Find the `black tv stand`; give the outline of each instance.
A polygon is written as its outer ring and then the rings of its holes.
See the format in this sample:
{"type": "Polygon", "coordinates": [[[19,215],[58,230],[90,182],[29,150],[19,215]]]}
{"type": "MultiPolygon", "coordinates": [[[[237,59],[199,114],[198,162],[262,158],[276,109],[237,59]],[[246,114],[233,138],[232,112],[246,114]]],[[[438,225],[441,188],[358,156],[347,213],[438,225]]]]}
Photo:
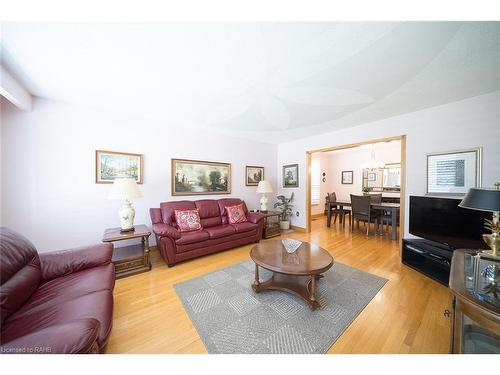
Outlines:
{"type": "Polygon", "coordinates": [[[402,262],[408,266],[447,286],[449,281],[451,259],[454,250],[444,245],[440,245],[430,241],[422,239],[403,239],[402,244],[402,262]]]}

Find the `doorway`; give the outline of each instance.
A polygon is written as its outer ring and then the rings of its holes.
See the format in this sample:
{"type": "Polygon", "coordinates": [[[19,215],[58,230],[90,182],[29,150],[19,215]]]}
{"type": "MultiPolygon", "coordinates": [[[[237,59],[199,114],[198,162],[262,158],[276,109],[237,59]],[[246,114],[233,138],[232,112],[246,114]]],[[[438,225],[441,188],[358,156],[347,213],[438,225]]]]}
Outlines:
{"type": "MultiPolygon", "coordinates": [[[[400,243],[404,233],[405,221],[405,199],[406,167],[406,135],[369,140],[361,142],[330,147],[307,151],[306,156],[306,231],[311,233],[311,225],[313,213],[313,206],[312,195],[315,196],[315,205],[318,204],[317,198],[318,194],[318,184],[316,180],[318,172],[316,163],[313,164],[313,156],[321,153],[322,155],[333,154],[337,151],[361,148],[369,148],[375,145],[397,141],[399,141],[400,155],[400,183],[399,190],[400,202],[399,241],[400,243]]],[[[365,172],[360,172],[356,175],[351,176],[363,184],[363,188],[370,187],[373,189],[374,183],[371,181],[374,177],[373,172],[369,174],[365,172]]],[[[343,176],[332,176],[336,179],[346,178],[348,183],[350,176],[348,173],[343,176]]],[[[320,172],[320,178],[323,183],[326,178],[333,178],[323,175],[324,172],[320,172]]],[[[320,193],[321,199],[320,204],[323,204],[324,197],[320,193]]],[[[380,191],[390,189],[380,186],[380,191]]],[[[315,213],[319,209],[315,206],[315,213]]],[[[367,160],[368,163],[375,160],[367,160]]],[[[374,159],[372,150],[372,155],[371,159],[374,159]]],[[[388,165],[387,169],[391,168],[388,165]]]]}

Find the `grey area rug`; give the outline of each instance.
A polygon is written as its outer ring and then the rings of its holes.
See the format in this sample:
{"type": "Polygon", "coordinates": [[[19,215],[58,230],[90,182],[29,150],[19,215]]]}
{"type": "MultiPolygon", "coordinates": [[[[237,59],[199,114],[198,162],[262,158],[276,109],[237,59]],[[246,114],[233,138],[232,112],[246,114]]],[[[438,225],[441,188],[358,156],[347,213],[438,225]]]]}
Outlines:
{"type": "MultiPolygon", "coordinates": [[[[173,285],[209,353],[261,353],[276,354],[299,353],[304,354],[325,353],[343,332],[385,284],[386,279],[337,263],[318,281],[316,296],[322,307],[314,312],[299,298],[288,293],[273,290],[254,293],[251,287],[254,277],[254,263],[249,260],[173,285]]],[[[260,281],[265,280],[272,274],[260,267],[260,281]]]]}

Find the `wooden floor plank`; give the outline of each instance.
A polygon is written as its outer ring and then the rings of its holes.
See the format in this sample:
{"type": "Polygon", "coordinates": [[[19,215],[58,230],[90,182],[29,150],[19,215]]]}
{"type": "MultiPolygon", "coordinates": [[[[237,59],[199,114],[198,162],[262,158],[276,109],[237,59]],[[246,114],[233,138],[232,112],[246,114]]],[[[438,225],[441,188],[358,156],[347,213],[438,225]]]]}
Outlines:
{"type": "MultiPolygon", "coordinates": [[[[350,232],[348,226],[344,229],[337,224],[327,229],[323,217],[312,222],[312,233],[292,232],[283,236],[317,243],[329,251],[337,261],[388,279],[386,285],[353,322],[330,349],[329,353],[448,353],[450,320],[443,315],[444,309],[450,309],[449,289],[406,266],[400,262],[398,242],[390,240],[389,236],[366,236],[363,230],[350,232]]],[[[174,284],[248,259],[252,244],[196,259],[179,264],[169,269],[156,251],[151,251],[153,267],[151,271],[117,280],[114,294],[115,298],[114,324],[107,348],[107,353],[207,353],[205,348],[173,288],[174,284]]]]}

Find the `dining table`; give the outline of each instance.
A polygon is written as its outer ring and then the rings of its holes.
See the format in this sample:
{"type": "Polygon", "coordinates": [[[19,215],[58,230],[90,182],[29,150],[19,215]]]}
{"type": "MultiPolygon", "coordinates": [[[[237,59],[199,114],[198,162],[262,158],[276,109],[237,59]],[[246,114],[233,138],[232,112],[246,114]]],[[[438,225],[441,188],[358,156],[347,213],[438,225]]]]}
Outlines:
{"type": "MultiPolygon", "coordinates": [[[[371,203],[371,208],[377,210],[385,211],[386,212],[390,212],[391,220],[391,226],[392,230],[391,235],[391,239],[395,241],[397,238],[397,219],[400,209],[400,203],[380,202],[382,203],[371,203]]],[[[349,201],[341,200],[335,200],[337,201],[327,202],[327,227],[331,227],[331,219],[332,215],[331,208],[334,207],[339,207],[341,210],[344,207],[349,207],[353,204],[349,201]]],[[[340,216],[340,223],[342,223],[342,216],[340,216]]]]}

